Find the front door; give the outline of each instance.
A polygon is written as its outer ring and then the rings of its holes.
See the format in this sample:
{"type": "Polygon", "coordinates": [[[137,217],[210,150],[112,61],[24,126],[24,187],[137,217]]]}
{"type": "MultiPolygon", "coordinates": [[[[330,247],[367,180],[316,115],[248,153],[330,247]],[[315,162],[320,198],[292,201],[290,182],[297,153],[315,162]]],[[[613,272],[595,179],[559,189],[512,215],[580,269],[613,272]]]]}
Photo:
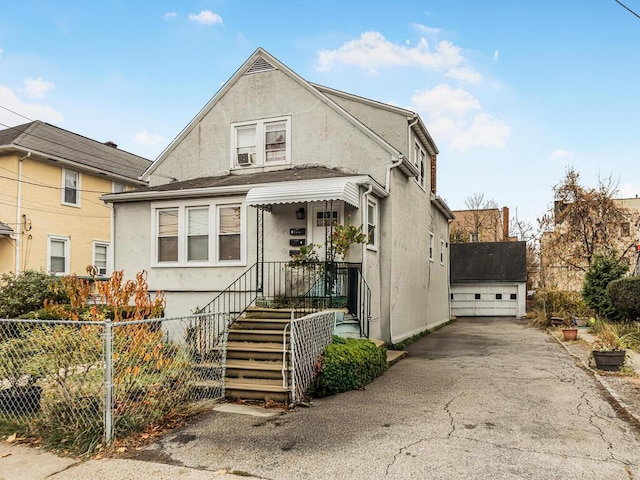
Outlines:
{"type": "Polygon", "coordinates": [[[311,235],[310,241],[316,245],[316,249],[320,261],[325,261],[326,257],[326,245],[333,228],[338,225],[343,223],[343,204],[340,201],[311,203],[310,205],[311,214],[309,220],[310,223],[309,228],[311,235]]]}

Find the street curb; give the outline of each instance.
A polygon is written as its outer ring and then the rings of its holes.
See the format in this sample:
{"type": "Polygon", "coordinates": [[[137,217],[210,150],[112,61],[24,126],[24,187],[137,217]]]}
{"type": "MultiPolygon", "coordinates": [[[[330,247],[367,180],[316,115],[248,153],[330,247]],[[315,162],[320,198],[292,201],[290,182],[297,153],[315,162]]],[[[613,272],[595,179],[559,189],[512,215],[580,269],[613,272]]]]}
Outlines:
{"type": "Polygon", "coordinates": [[[606,392],[609,401],[616,410],[620,414],[637,428],[640,428],[640,418],[631,412],[629,408],[605,379],[605,378],[587,364],[577,355],[570,351],[564,343],[554,335],[548,332],[550,336],[554,339],[557,344],[561,345],[564,350],[589,374],[595,379],[606,392]]]}

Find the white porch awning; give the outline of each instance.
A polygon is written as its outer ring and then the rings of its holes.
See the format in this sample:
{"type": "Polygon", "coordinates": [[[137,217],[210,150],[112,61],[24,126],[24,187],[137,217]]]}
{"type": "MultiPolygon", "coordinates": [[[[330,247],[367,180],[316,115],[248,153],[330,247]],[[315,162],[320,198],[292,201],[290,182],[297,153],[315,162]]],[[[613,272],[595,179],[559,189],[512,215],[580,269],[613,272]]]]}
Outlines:
{"type": "Polygon", "coordinates": [[[248,206],[259,206],[279,204],[336,201],[342,201],[359,209],[359,188],[357,184],[351,183],[349,178],[324,178],[322,179],[281,182],[251,188],[247,193],[246,202],[248,206]]]}

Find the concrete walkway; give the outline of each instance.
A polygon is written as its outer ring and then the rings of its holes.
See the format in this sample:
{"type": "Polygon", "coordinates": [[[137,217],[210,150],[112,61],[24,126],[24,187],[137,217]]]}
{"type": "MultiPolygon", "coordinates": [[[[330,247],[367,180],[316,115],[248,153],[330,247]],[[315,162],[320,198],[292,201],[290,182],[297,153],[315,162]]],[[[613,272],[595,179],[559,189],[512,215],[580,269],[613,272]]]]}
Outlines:
{"type": "Polygon", "coordinates": [[[595,377],[584,370],[551,336],[514,319],[461,319],[408,347],[409,356],[363,390],[314,401],[311,406],[265,418],[220,410],[169,434],[138,453],[134,459],[102,459],[69,466],[63,471],[46,477],[33,473],[37,464],[46,464],[45,455],[11,466],[14,447],[0,449],[0,477],[7,480],[45,478],[60,479],[102,479],[237,478],[239,474],[265,479],[546,479],[640,479],[640,431],[612,408],[595,377]]]}

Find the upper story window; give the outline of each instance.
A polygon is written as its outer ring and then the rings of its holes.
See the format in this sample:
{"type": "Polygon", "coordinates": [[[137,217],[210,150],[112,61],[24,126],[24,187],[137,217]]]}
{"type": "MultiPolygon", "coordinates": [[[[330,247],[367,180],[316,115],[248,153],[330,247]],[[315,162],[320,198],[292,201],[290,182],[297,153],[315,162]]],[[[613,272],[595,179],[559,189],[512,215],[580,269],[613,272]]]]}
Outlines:
{"type": "Polygon", "coordinates": [[[80,206],[80,173],[76,171],[66,169],[62,169],[62,203],[66,205],[75,206],[80,206]]]}
{"type": "Polygon", "coordinates": [[[114,181],[113,183],[112,181],[112,193],[119,193],[126,192],[127,188],[126,184],[114,181]]]}
{"type": "Polygon", "coordinates": [[[152,207],[154,221],[153,248],[152,259],[155,266],[169,265],[196,266],[213,266],[223,264],[243,264],[246,240],[243,222],[243,208],[242,204],[218,201],[205,203],[185,202],[178,205],[156,205],[152,207]]]}
{"type": "Polygon", "coordinates": [[[416,142],[414,148],[414,164],[420,172],[416,178],[416,182],[423,188],[425,188],[425,180],[426,158],[426,154],[424,149],[421,144],[416,142]]]}
{"type": "Polygon", "coordinates": [[[376,200],[369,197],[367,207],[367,231],[368,237],[367,248],[375,250],[378,248],[378,206],[376,200]]]}
{"type": "Polygon", "coordinates": [[[443,265],[445,264],[445,242],[444,240],[440,240],[440,264],[443,265]]]}
{"type": "Polygon", "coordinates": [[[434,260],[435,240],[434,235],[431,231],[429,237],[429,259],[430,261],[434,261],[434,260]]]}
{"type": "Polygon", "coordinates": [[[254,166],[278,165],[291,163],[290,146],[290,117],[273,118],[232,124],[231,141],[232,146],[231,161],[232,168],[240,168],[254,166]]]}

